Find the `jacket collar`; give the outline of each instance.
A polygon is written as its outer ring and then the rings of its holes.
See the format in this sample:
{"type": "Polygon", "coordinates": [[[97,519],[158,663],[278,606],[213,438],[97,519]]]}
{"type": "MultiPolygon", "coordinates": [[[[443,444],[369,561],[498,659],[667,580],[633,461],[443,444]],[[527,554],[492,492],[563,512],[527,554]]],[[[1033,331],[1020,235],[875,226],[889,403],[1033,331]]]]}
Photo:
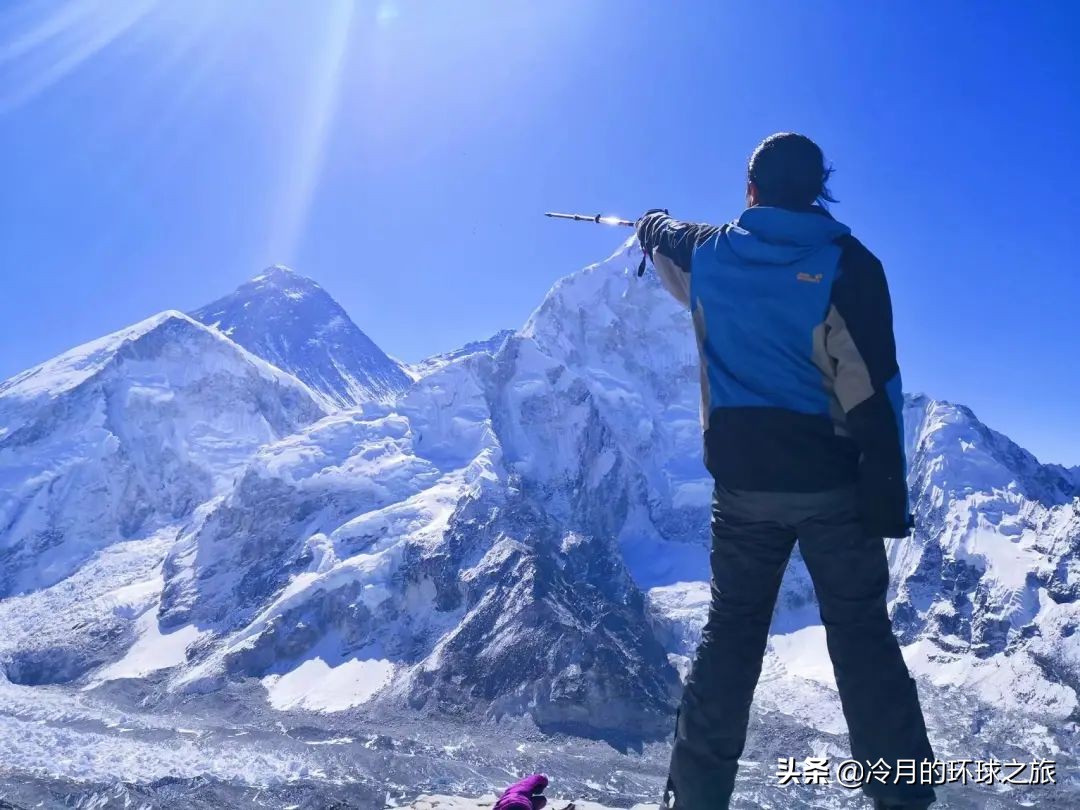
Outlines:
{"type": "Polygon", "coordinates": [[[766,206],[756,206],[746,209],[734,224],[737,229],[752,235],[762,242],[779,245],[806,246],[819,246],[833,241],[850,233],[850,229],[836,220],[823,207],[814,205],[802,210],[796,210],[766,206]]]}

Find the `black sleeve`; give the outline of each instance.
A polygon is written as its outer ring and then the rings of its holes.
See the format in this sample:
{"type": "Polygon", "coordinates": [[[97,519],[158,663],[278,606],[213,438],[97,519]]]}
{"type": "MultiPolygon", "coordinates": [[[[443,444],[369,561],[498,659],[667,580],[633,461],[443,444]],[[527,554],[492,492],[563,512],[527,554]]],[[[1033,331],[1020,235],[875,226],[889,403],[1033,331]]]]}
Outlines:
{"type": "Polygon", "coordinates": [[[644,252],[652,258],[658,253],[671,261],[685,273],[691,272],[691,258],[696,247],[712,238],[721,231],[722,226],[688,223],[676,220],[662,211],[655,210],[649,212],[639,219],[636,226],[638,238],[644,252]]]}
{"type": "Polygon", "coordinates": [[[859,495],[861,519],[868,534],[887,537],[905,537],[913,526],[909,510],[903,430],[901,374],[897,361],[891,302],[884,270],[879,260],[855,238],[849,236],[838,241],[842,249],[838,276],[832,291],[832,304],[827,322],[826,347],[836,366],[835,392],[845,412],[849,430],[861,449],[859,495]]]}
{"type": "MultiPolygon", "coordinates": [[[[690,276],[692,256],[696,247],[721,232],[723,226],[700,225],[678,222],[659,209],[645,213],[637,222],[637,235],[644,254],[650,258],[657,276],[664,287],[683,305],[690,306],[690,276]]],[[[639,275],[644,271],[645,261],[643,257],[639,275]]]]}

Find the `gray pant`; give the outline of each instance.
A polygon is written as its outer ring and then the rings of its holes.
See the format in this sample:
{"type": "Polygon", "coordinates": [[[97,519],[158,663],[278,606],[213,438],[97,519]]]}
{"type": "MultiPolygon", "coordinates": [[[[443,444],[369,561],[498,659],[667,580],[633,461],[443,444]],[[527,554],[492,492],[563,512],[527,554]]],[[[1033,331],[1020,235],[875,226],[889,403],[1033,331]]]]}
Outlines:
{"type": "MultiPolygon", "coordinates": [[[[915,685],[904,663],[885,607],[889,575],[883,540],[865,537],[858,518],[854,488],[817,493],[734,492],[717,487],[713,502],[712,591],[709,616],[680,705],[668,784],[678,810],[720,810],[727,807],[733,790],[738,758],[743,751],[752,696],[760,673],[771,618],[781,580],[796,539],[813,582],[849,733],[852,758],[872,763],[882,758],[895,769],[897,760],[933,760],[915,685]]],[[[881,783],[875,781],[863,789],[872,797],[924,806],[935,799],[932,786],[881,783]]]]}

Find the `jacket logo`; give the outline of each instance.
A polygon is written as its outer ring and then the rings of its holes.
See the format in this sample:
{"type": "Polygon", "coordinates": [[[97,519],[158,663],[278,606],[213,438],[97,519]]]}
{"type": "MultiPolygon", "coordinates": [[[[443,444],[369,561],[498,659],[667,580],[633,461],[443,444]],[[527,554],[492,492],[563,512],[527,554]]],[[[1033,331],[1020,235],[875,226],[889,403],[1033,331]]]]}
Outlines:
{"type": "Polygon", "coordinates": [[[811,274],[803,272],[799,272],[796,277],[797,280],[802,282],[819,283],[823,280],[823,273],[811,274]]]}

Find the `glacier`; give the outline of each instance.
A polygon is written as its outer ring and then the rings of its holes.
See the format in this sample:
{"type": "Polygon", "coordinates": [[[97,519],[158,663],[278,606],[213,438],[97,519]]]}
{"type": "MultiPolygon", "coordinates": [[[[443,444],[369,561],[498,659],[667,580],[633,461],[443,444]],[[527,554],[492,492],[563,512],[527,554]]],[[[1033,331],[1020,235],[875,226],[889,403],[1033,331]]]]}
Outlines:
{"type": "MultiPolygon", "coordinates": [[[[652,276],[636,277],[636,247],[629,241],[607,259],[559,280],[522,327],[406,367],[375,347],[316,283],[276,267],[191,316],[170,312],[76,349],[0,385],[0,707],[6,734],[0,776],[22,802],[73,796],[108,807],[130,801],[274,806],[311,801],[365,807],[407,803],[421,793],[480,795],[522,770],[544,769],[558,792],[621,807],[658,798],[675,702],[707,610],[709,478],[701,462],[698,365],[689,317],[652,276]],[[114,770],[90,754],[56,759],[49,751],[116,751],[114,770]]],[[[941,807],[1074,807],[1080,680],[1080,481],[1074,470],[1045,465],[959,405],[909,394],[904,411],[915,532],[887,544],[893,573],[889,610],[921,692],[938,757],[1045,757],[1058,760],[1058,786],[946,786],[941,807]]],[[[839,788],[779,788],[772,767],[778,756],[846,755],[845,731],[809,578],[796,553],[784,579],[756,701],[737,806],[855,807],[859,801],[839,788]]]]}

